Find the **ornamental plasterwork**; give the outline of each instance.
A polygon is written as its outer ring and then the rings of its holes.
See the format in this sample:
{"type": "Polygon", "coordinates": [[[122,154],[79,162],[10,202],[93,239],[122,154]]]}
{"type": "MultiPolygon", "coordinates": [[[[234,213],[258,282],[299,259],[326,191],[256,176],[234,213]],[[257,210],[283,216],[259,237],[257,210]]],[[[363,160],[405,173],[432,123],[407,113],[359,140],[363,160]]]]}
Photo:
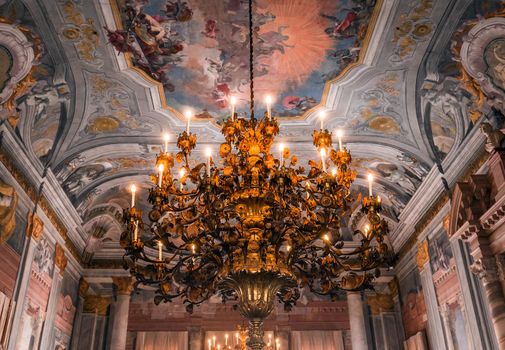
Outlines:
{"type": "Polygon", "coordinates": [[[65,24],[61,29],[61,36],[63,40],[73,42],[79,56],[79,58],[89,64],[100,67],[103,66],[103,60],[99,49],[100,47],[100,38],[99,33],[92,17],[86,17],[81,13],[82,9],[72,0],[62,0],[60,4],[65,24]]]}
{"type": "Polygon", "coordinates": [[[2,56],[2,66],[0,74],[0,104],[6,102],[12,95],[21,81],[27,77],[31,70],[35,59],[35,53],[32,44],[21,30],[15,26],[5,23],[1,23],[2,19],[0,17],[0,47],[6,49],[9,57],[2,56]],[[6,59],[11,61],[4,61],[6,59]]]}
{"type": "Polygon", "coordinates": [[[428,242],[429,241],[426,240],[422,241],[418,248],[418,250],[416,256],[416,261],[419,271],[423,271],[424,269],[425,264],[429,261],[429,257],[428,242]]]}
{"type": "Polygon", "coordinates": [[[152,132],[153,126],[142,120],[136,117],[140,114],[133,91],[127,88],[123,83],[108,77],[104,74],[85,72],[84,73],[86,84],[88,87],[87,92],[88,110],[84,119],[87,123],[81,132],[81,136],[90,136],[95,137],[101,135],[110,134],[138,132],[152,132]]]}
{"type": "Polygon", "coordinates": [[[470,77],[474,79],[487,97],[488,103],[499,110],[503,113],[505,112],[504,97],[505,99],[505,13],[500,13],[501,17],[493,17],[479,22],[464,36],[460,54],[463,67],[470,77]]]}
{"type": "Polygon", "coordinates": [[[392,40],[396,45],[393,50],[393,54],[389,57],[389,61],[396,65],[402,64],[409,60],[414,54],[420,41],[426,41],[430,38],[434,28],[434,25],[430,18],[433,8],[433,0],[422,0],[417,2],[413,2],[414,6],[407,12],[401,13],[399,21],[395,25],[394,35],[392,40]]]}

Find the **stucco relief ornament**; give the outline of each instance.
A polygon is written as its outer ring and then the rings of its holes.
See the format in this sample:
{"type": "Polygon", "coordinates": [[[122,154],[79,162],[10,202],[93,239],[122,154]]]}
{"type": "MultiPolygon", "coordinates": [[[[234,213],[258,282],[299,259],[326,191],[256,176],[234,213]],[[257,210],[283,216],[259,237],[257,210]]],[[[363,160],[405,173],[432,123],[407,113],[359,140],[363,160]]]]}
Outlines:
{"type": "Polygon", "coordinates": [[[504,133],[505,129],[498,130],[493,127],[489,122],[482,123],[480,128],[482,132],[486,137],[486,142],[485,147],[486,151],[490,153],[494,152],[498,148],[503,148],[503,141],[505,137],[504,133]]]}
{"type": "Polygon", "coordinates": [[[7,241],[12,233],[16,225],[16,220],[15,216],[18,197],[14,188],[0,181],[0,245],[7,241]]]}
{"type": "Polygon", "coordinates": [[[9,23],[5,18],[0,17],[0,58],[0,97],[0,117],[8,119],[11,125],[15,126],[18,118],[16,110],[16,100],[27,93],[35,81],[31,75],[33,66],[38,60],[42,51],[39,38],[34,35],[30,30],[22,26],[9,23]]]}
{"type": "Polygon", "coordinates": [[[477,276],[481,280],[485,283],[490,283],[495,282],[499,280],[498,273],[497,264],[494,258],[488,257],[490,258],[481,258],[476,260],[470,267],[471,272],[477,276]]]}
{"type": "Polygon", "coordinates": [[[424,240],[419,247],[418,250],[416,257],[416,261],[419,271],[421,271],[424,269],[424,265],[429,261],[429,257],[428,244],[427,240],[424,240]]]}
{"type": "Polygon", "coordinates": [[[56,244],[55,255],[55,264],[59,269],[60,274],[63,275],[67,264],[68,260],[65,254],[64,250],[62,246],[58,244],[56,244]]]}
{"type": "Polygon", "coordinates": [[[495,107],[503,113],[505,113],[505,104],[504,106],[505,93],[505,19],[502,14],[502,17],[494,17],[478,22],[471,29],[464,38],[461,48],[460,55],[462,64],[465,71],[471,78],[473,78],[487,98],[489,105],[495,107]]]}
{"type": "Polygon", "coordinates": [[[39,240],[42,235],[43,229],[44,229],[44,225],[42,221],[37,214],[34,214],[30,213],[28,217],[28,224],[26,230],[26,236],[28,237],[32,236],[35,240],[39,240]]]}

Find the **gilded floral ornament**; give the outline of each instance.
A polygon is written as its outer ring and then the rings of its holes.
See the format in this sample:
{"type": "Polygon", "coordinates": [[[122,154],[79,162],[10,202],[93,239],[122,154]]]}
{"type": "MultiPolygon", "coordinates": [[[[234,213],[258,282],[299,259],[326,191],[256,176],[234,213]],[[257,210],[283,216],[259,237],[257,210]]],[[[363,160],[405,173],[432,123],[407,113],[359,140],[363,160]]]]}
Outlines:
{"type": "Polygon", "coordinates": [[[7,241],[16,227],[16,219],[15,215],[16,211],[18,198],[15,189],[11,186],[4,183],[0,181],[0,246],[7,241]]]}

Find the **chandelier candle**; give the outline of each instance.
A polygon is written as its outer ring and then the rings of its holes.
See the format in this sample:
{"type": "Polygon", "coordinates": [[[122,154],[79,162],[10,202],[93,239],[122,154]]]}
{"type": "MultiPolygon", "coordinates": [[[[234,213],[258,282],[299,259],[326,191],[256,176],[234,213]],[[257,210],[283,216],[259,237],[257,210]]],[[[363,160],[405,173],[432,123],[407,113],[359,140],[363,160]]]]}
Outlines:
{"type": "Polygon", "coordinates": [[[207,148],[205,152],[206,153],[207,161],[206,167],[207,177],[210,177],[211,171],[211,158],[212,152],[210,148],[207,148]]]}
{"type": "Polygon", "coordinates": [[[326,116],[325,112],[323,111],[322,110],[319,114],[320,122],[320,128],[322,132],[324,129],[324,120],[326,116]]]}
{"type": "Polygon", "coordinates": [[[320,152],[322,167],[322,171],[325,172],[326,172],[326,150],[323,148],[321,148],[320,152]]]}
{"type": "Polygon", "coordinates": [[[135,199],[136,187],[135,185],[131,185],[131,207],[132,209],[135,205],[135,199]]]}
{"type": "Polygon", "coordinates": [[[231,120],[234,121],[235,111],[236,102],[236,98],[235,96],[231,96],[230,100],[231,110],[231,120]]]}
{"type": "Polygon", "coordinates": [[[158,168],[158,173],[159,171],[158,178],[158,187],[160,187],[161,189],[163,176],[164,169],[164,165],[162,164],[160,164],[158,168]]]}
{"type": "Polygon", "coordinates": [[[372,174],[368,174],[368,179],[369,193],[369,197],[373,197],[373,192],[372,188],[373,180],[374,178],[372,174]]]}
{"type": "Polygon", "coordinates": [[[342,130],[338,129],[340,130],[337,130],[337,135],[339,146],[339,150],[341,151],[343,150],[342,141],[342,130]]]}
{"type": "Polygon", "coordinates": [[[163,135],[164,143],[164,152],[167,153],[168,153],[168,146],[169,138],[170,138],[168,133],[166,133],[163,135]]]}
{"type": "Polygon", "coordinates": [[[272,98],[270,95],[267,95],[265,99],[266,104],[267,108],[267,119],[268,119],[272,118],[271,114],[271,110],[272,98]]]}
{"type": "Polygon", "coordinates": [[[284,166],[284,155],[285,145],[284,143],[280,143],[279,145],[279,149],[280,155],[279,154],[280,163],[281,167],[284,166]]]}
{"type": "Polygon", "coordinates": [[[158,253],[159,253],[158,260],[161,261],[163,260],[163,244],[160,240],[158,243],[158,246],[159,249],[158,253]]]}
{"type": "Polygon", "coordinates": [[[187,134],[191,133],[190,132],[190,121],[192,117],[192,112],[188,110],[185,112],[185,116],[187,120],[186,129],[187,134]]]}
{"type": "Polygon", "coordinates": [[[138,221],[135,221],[134,237],[134,241],[137,241],[138,237],[138,221]]]}

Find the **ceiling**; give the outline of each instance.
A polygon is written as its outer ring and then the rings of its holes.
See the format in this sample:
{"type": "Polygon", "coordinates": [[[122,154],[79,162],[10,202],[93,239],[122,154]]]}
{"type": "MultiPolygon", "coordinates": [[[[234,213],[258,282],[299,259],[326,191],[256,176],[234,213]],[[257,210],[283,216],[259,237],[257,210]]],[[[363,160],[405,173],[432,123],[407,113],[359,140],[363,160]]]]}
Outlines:
{"type": "MultiPolygon", "coordinates": [[[[222,140],[218,125],[229,111],[229,97],[233,95],[239,98],[238,112],[246,116],[248,95],[248,42],[247,3],[240,0],[94,0],[0,0],[0,17],[24,26],[38,35],[40,52],[33,73],[35,82],[27,96],[18,107],[20,116],[14,123],[32,156],[53,172],[81,217],[88,235],[85,253],[90,258],[105,245],[118,245],[121,209],[128,206],[128,187],[134,182],[147,192],[155,156],[159,150],[162,131],[176,136],[185,126],[183,111],[190,107],[197,116],[190,126],[201,141],[195,153],[198,158],[209,143],[216,149],[222,140]],[[129,28],[131,15],[141,20],[142,27],[135,31],[135,40],[124,44],[124,30],[129,28]]],[[[345,130],[344,143],[351,151],[358,174],[354,190],[359,193],[366,190],[366,173],[373,172],[377,179],[376,189],[384,199],[386,214],[393,224],[431,169],[442,170],[472,124],[462,113],[454,112],[441,96],[450,93],[456,95],[458,105],[472,106],[471,96],[457,94],[459,70],[450,47],[456,39],[451,35],[466,21],[480,14],[495,11],[499,5],[492,2],[461,0],[256,0],[254,4],[255,40],[255,91],[257,110],[262,111],[262,101],[267,94],[275,95],[274,112],[281,122],[280,140],[288,144],[303,163],[317,155],[312,144],[311,133],[319,124],[319,111],[326,111],[325,128],[345,130]]],[[[359,217],[348,225],[357,224],[359,217]]]]}

